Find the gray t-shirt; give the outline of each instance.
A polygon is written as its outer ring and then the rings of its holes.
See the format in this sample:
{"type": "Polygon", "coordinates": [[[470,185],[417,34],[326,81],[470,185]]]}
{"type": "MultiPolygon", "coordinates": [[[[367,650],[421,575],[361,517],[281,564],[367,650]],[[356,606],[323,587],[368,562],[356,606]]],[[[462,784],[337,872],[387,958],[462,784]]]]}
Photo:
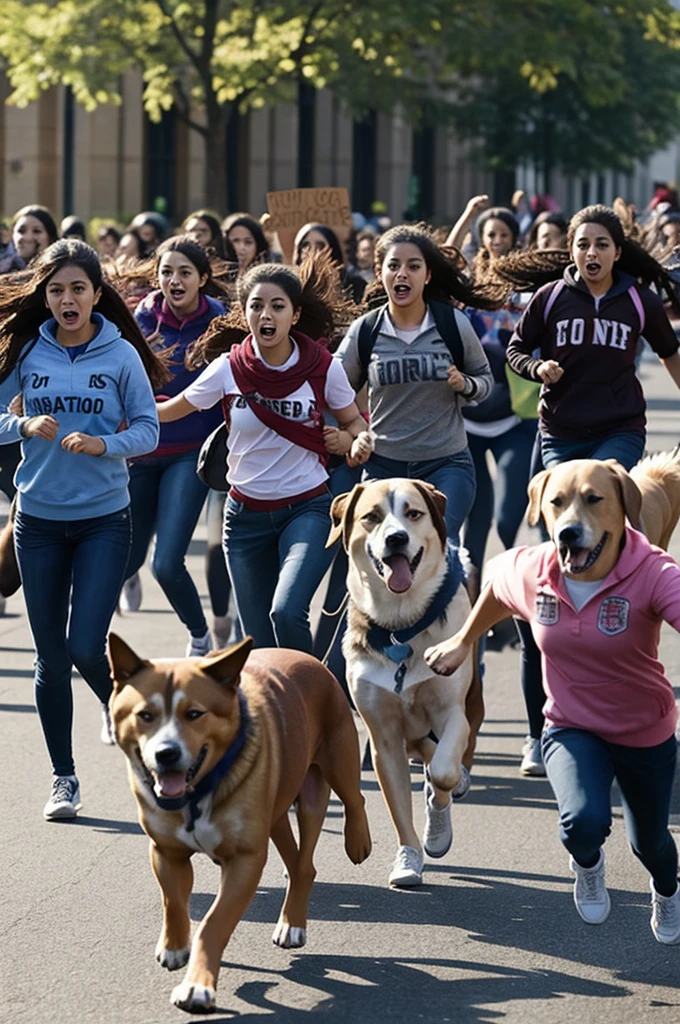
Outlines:
{"type": "MultiPolygon", "coordinates": [[[[455,314],[463,345],[467,396],[452,391],[447,382],[447,373],[453,362],[450,352],[440,335],[429,310],[418,336],[407,341],[399,337],[385,307],[381,312],[367,373],[370,426],[376,454],[401,461],[424,461],[459,453],[468,446],[461,409],[471,401],[482,401],[490,392],[493,382],[492,373],[480,342],[468,318],[456,309],[455,314]]],[[[335,355],[342,363],[348,378],[355,390],[361,386],[365,374],[357,351],[360,320],[353,322],[335,355]]]]}

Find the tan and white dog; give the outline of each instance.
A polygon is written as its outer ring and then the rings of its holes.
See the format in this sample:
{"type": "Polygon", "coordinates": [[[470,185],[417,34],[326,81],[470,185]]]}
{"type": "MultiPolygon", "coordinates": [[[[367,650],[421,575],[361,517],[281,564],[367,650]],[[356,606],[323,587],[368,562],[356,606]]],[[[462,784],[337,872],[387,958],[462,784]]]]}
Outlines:
{"type": "Polygon", "coordinates": [[[170,971],[189,965],[184,980],[172,993],[172,1003],[189,1013],[212,1011],[223,950],[255,893],[267,857],[270,836],[280,853],[288,873],[288,889],[272,941],[283,948],[305,945],[308,906],[314,875],[313,855],[324,820],[331,786],[345,806],[345,853],[358,864],[370,854],[370,836],[361,792],[358,738],[347,700],[335,678],[313,657],[284,649],[251,651],[252,639],[205,658],[144,661],[117,636],[109,635],[109,652],[115,681],[111,709],[116,739],[128,758],[129,776],[142,826],[150,839],[151,864],[163,894],[164,919],[155,958],[170,971]],[[189,900],[194,876],[190,858],[197,852],[207,853],[221,868],[221,884],[215,900],[190,943],[189,900]],[[300,836],[299,849],[289,822],[288,809],[295,802],[300,836]]]}
{"type": "Polygon", "coordinates": [[[484,714],[481,689],[472,656],[451,678],[439,679],[423,661],[423,651],[458,629],[471,608],[457,552],[448,546],[444,516],[446,497],[429,484],[404,478],[364,483],[334,500],[331,511],[333,522],[328,544],[341,537],[349,556],[348,587],[349,595],[348,626],[343,643],[349,685],[358,710],[369,731],[375,770],[398,838],[399,848],[389,884],[399,887],[418,885],[422,879],[422,847],[413,824],[409,756],[421,758],[426,766],[426,825],[423,845],[430,856],[443,856],[451,845],[450,795],[463,796],[467,791],[476,735],[484,714]]]}

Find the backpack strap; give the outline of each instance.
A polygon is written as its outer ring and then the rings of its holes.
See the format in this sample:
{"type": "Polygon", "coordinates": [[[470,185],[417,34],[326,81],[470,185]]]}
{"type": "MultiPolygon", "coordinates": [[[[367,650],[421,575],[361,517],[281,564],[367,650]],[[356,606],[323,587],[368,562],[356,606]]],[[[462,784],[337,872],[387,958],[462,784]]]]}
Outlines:
{"type": "Polygon", "coordinates": [[[637,312],[640,322],[639,333],[643,335],[645,324],[645,313],[643,304],[639,292],[634,284],[629,287],[628,292],[637,312]]]}
{"type": "Polygon", "coordinates": [[[554,304],[559,295],[565,286],[565,281],[562,279],[556,282],[549,295],[544,310],[544,325],[547,325],[548,318],[554,304]]]}
{"type": "Polygon", "coordinates": [[[455,307],[443,302],[431,301],[429,305],[438,331],[442,339],[445,343],[456,368],[464,373],[464,348],[459,326],[457,321],[455,307]]]}
{"type": "Polygon", "coordinates": [[[359,359],[362,369],[362,378],[358,390],[362,388],[366,382],[371,355],[376,340],[377,332],[377,325],[383,306],[364,315],[360,320],[357,347],[359,359]]]}

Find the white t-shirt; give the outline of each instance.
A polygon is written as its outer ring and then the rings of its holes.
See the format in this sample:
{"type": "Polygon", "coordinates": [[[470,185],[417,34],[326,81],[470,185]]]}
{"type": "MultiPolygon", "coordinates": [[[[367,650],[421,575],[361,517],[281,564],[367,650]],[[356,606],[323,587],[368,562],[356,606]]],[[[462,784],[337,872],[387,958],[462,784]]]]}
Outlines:
{"type": "MultiPolygon", "coordinates": [[[[228,445],[227,481],[246,496],[258,500],[275,500],[280,498],[295,497],[324,483],[328,475],[317,454],[293,443],[265,425],[253,412],[235,384],[228,355],[224,354],[213,361],[185,391],[184,396],[190,404],[201,410],[210,408],[227,395],[237,395],[231,405],[231,422],[228,445]]],[[[314,392],[310,384],[306,382],[284,399],[262,399],[263,403],[286,418],[305,425],[312,425],[311,415],[316,407],[314,392]]],[[[325,384],[325,399],[330,410],[339,410],[348,407],[356,398],[340,361],[333,359],[329,367],[325,384]]],[[[293,342],[293,353],[284,365],[268,368],[283,372],[295,366],[299,359],[299,347],[293,342]]],[[[259,358],[257,346],[253,340],[253,347],[259,358]]]]}
{"type": "Polygon", "coordinates": [[[436,326],[432,312],[427,308],[426,313],[420,324],[413,328],[406,329],[397,327],[387,311],[383,323],[383,329],[386,334],[391,333],[409,346],[414,341],[422,334],[436,326]]]}

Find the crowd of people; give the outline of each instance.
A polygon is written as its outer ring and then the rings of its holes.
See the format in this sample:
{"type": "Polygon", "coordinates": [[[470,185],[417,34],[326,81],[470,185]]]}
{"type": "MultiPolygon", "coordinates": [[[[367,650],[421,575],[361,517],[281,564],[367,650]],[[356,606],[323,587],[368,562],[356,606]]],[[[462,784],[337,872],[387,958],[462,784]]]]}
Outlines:
{"type": "MultiPolygon", "coordinates": [[[[54,775],[46,819],[74,817],[81,801],[72,748],[71,671],[75,665],[102,704],[102,740],[113,743],[108,704],[112,683],[106,655],[106,636],[116,607],[133,614],[143,603],[139,573],[154,539],[151,569],[187,634],[186,656],[202,655],[245,633],[259,646],[290,647],[325,657],[342,680],[341,624],[328,615],[313,636],[309,612],[313,596],[333,563],[325,606],[341,615],[346,563],[344,553],[325,548],[331,499],[363,479],[407,477],[429,481],[446,496],[446,525],[450,542],[464,545],[481,572],[492,523],[505,549],[512,548],[525,513],[529,479],[540,470],[574,458],[615,459],[630,470],[645,448],[645,403],[635,366],[643,337],[680,388],[680,354],[670,318],[680,313],[675,277],[680,230],[679,198],[669,189],[657,195],[644,219],[623,201],[583,208],[568,220],[555,208],[527,217],[523,195],[506,208],[475,195],[450,230],[415,224],[361,229],[346,244],[326,224],[306,224],[296,236],[292,266],[285,265],[268,219],[237,212],[221,223],[209,210],[193,211],[174,233],[158,213],[142,213],[125,228],[103,224],[90,246],[84,222],[69,216],[58,228],[48,209],[24,206],[0,234],[0,486],[14,503],[14,545],[36,652],[35,699],[54,775]],[[191,539],[206,502],[208,530],[206,572],[212,615],[209,623],[185,561],[191,539]],[[197,475],[197,460],[226,424],[227,447],[221,485],[210,487],[197,475]]],[[[531,621],[517,619],[515,631],[488,631],[487,644],[519,643],[528,728],[520,770],[529,776],[546,774],[542,750],[561,741],[544,718],[545,676],[531,621]]],[[[669,880],[677,865],[665,845],[662,879],[652,874],[659,899],[673,901],[680,941],[680,902],[669,880]]],[[[655,795],[659,820],[667,822],[669,793],[655,795]]]]}

